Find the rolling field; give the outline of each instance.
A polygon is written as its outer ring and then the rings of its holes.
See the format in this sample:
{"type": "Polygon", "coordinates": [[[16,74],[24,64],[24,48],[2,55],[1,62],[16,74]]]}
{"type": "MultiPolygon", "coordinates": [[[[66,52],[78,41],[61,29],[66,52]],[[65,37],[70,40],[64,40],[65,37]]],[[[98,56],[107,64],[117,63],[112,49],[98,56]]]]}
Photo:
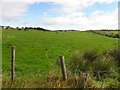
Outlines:
{"type": "Polygon", "coordinates": [[[16,62],[16,67],[15,72],[16,70],[16,76],[21,77],[27,77],[35,75],[42,75],[45,73],[46,73],[51,70],[55,69],[57,70],[58,68],[55,62],[59,60],[59,56],[64,55],[65,57],[66,62],[69,61],[69,58],[72,52],[78,50],[82,53],[90,49],[94,49],[99,53],[103,52],[112,48],[113,44],[115,43],[117,39],[103,36],[89,32],[57,32],[59,33],[54,32],[50,32],[34,31],[26,31],[8,30],[3,30],[2,33],[2,63],[3,77],[8,77],[10,76],[11,58],[11,46],[15,46],[16,48],[16,59],[15,64],[16,62]]]}

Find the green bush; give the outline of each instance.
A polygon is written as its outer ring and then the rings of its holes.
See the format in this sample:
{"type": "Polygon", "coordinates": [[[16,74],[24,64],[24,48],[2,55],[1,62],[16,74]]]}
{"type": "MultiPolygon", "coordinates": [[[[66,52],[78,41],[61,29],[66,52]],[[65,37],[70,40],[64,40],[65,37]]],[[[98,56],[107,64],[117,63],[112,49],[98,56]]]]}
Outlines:
{"type": "Polygon", "coordinates": [[[113,38],[120,38],[120,35],[119,34],[115,34],[114,33],[113,38]]]}
{"type": "Polygon", "coordinates": [[[78,51],[74,52],[71,56],[71,58],[69,62],[69,68],[72,73],[77,73],[84,72],[88,71],[89,67],[89,65],[79,52],[80,51],[78,51]]]}
{"type": "Polygon", "coordinates": [[[119,49],[114,49],[114,50],[110,52],[110,54],[118,63],[119,68],[120,66],[120,49],[118,48],[119,49]]]}
{"type": "Polygon", "coordinates": [[[89,50],[88,50],[83,54],[83,58],[86,60],[91,62],[95,60],[97,57],[98,56],[96,51],[91,49],[89,50]]]}
{"type": "Polygon", "coordinates": [[[107,59],[103,59],[106,57],[103,56],[103,58],[101,57],[102,58],[98,58],[93,62],[92,66],[92,70],[94,74],[94,76],[99,76],[100,77],[109,75],[113,73],[113,71],[114,73],[117,68],[117,64],[112,57],[109,56],[107,59]]]}
{"type": "Polygon", "coordinates": [[[114,59],[113,57],[109,56],[105,59],[105,55],[101,56],[103,55],[97,55],[97,53],[95,51],[91,50],[92,51],[85,52],[83,55],[83,57],[78,51],[73,53],[70,62],[69,60],[70,71],[72,71],[72,73],[76,73],[85,72],[85,73],[90,72],[94,74],[94,76],[98,76],[99,75],[100,77],[105,76],[112,73],[113,71],[114,73],[117,67],[117,63],[114,59]]]}

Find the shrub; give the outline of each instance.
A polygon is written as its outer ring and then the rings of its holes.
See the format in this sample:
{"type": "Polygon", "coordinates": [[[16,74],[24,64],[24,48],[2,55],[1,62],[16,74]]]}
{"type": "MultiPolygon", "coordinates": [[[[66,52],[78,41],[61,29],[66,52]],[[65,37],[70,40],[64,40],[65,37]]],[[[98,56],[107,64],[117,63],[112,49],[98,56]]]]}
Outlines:
{"type": "Polygon", "coordinates": [[[114,33],[113,38],[119,38],[120,37],[119,34],[115,34],[114,33]]]}
{"type": "Polygon", "coordinates": [[[75,73],[80,74],[81,72],[85,72],[86,73],[91,70],[91,63],[87,62],[91,60],[88,60],[88,61],[83,58],[83,55],[82,55],[77,51],[73,53],[69,62],[69,68],[72,73],[75,73]]]}
{"type": "Polygon", "coordinates": [[[114,71],[115,73],[116,67],[117,69],[116,64],[117,64],[112,57],[109,56],[105,61],[104,57],[104,55],[102,59],[102,57],[100,58],[98,58],[93,62],[92,69],[95,76],[99,76],[100,77],[112,74],[114,71]]]}
{"type": "Polygon", "coordinates": [[[120,66],[120,49],[118,48],[119,49],[114,49],[114,50],[110,52],[110,54],[118,63],[119,68],[120,66]]]}
{"type": "Polygon", "coordinates": [[[80,55],[79,51],[75,51],[71,56],[71,58],[69,62],[69,67],[70,65],[69,69],[74,73],[81,71],[85,71],[85,63],[86,63],[84,59],[83,60],[81,53],[80,55]]]}
{"type": "Polygon", "coordinates": [[[97,57],[98,56],[95,50],[90,50],[86,51],[83,55],[83,58],[86,59],[86,60],[91,62],[95,60],[97,57]]]}
{"type": "Polygon", "coordinates": [[[83,82],[82,84],[85,88],[90,86],[91,87],[101,88],[101,87],[105,88],[105,87],[109,88],[116,87],[116,85],[114,83],[110,82],[110,83],[106,81],[103,81],[108,78],[109,78],[115,82],[118,80],[116,80],[118,77],[117,73],[118,75],[117,68],[118,70],[117,63],[112,56],[109,55],[105,60],[105,55],[99,55],[93,50],[89,50],[91,51],[86,52],[82,55],[77,51],[72,54],[69,64],[70,66],[70,71],[75,74],[77,75],[77,81],[78,79],[77,83],[78,82],[82,81],[83,82]],[[80,81],[78,80],[79,78],[80,80],[80,81]],[[107,82],[107,84],[104,83],[107,82]]]}

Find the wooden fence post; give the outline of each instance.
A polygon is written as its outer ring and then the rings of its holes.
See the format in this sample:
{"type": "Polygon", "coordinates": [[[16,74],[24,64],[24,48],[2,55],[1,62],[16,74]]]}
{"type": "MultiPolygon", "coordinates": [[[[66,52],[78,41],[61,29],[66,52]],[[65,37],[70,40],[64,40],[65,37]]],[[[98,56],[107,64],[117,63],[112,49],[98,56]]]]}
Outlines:
{"type": "Polygon", "coordinates": [[[63,78],[63,80],[66,80],[67,78],[66,68],[64,60],[64,56],[60,56],[61,69],[63,78]]]}
{"type": "Polygon", "coordinates": [[[13,82],[15,75],[15,48],[16,47],[12,46],[12,52],[11,65],[11,79],[13,82]]]}

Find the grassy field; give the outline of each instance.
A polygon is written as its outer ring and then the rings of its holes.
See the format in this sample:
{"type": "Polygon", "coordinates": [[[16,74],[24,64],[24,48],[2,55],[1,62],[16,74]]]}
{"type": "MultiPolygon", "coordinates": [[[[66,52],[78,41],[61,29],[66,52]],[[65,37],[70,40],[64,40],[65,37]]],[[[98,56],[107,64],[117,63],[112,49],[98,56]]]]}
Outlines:
{"type": "Polygon", "coordinates": [[[11,46],[15,46],[16,48],[16,62],[15,60],[16,66],[16,76],[21,77],[26,77],[36,75],[42,75],[47,72],[54,69],[58,70],[56,63],[59,59],[59,56],[64,55],[67,63],[68,60],[69,62],[69,58],[72,52],[78,50],[82,53],[90,49],[94,49],[99,53],[103,52],[112,48],[113,44],[115,43],[117,39],[112,38],[99,35],[91,33],[92,32],[57,32],[59,33],[54,32],[50,32],[34,31],[26,31],[8,30],[3,30],[2,33],[2,63],[3,77],[8,77],[10,76],[11,56],[11,46]]]}

